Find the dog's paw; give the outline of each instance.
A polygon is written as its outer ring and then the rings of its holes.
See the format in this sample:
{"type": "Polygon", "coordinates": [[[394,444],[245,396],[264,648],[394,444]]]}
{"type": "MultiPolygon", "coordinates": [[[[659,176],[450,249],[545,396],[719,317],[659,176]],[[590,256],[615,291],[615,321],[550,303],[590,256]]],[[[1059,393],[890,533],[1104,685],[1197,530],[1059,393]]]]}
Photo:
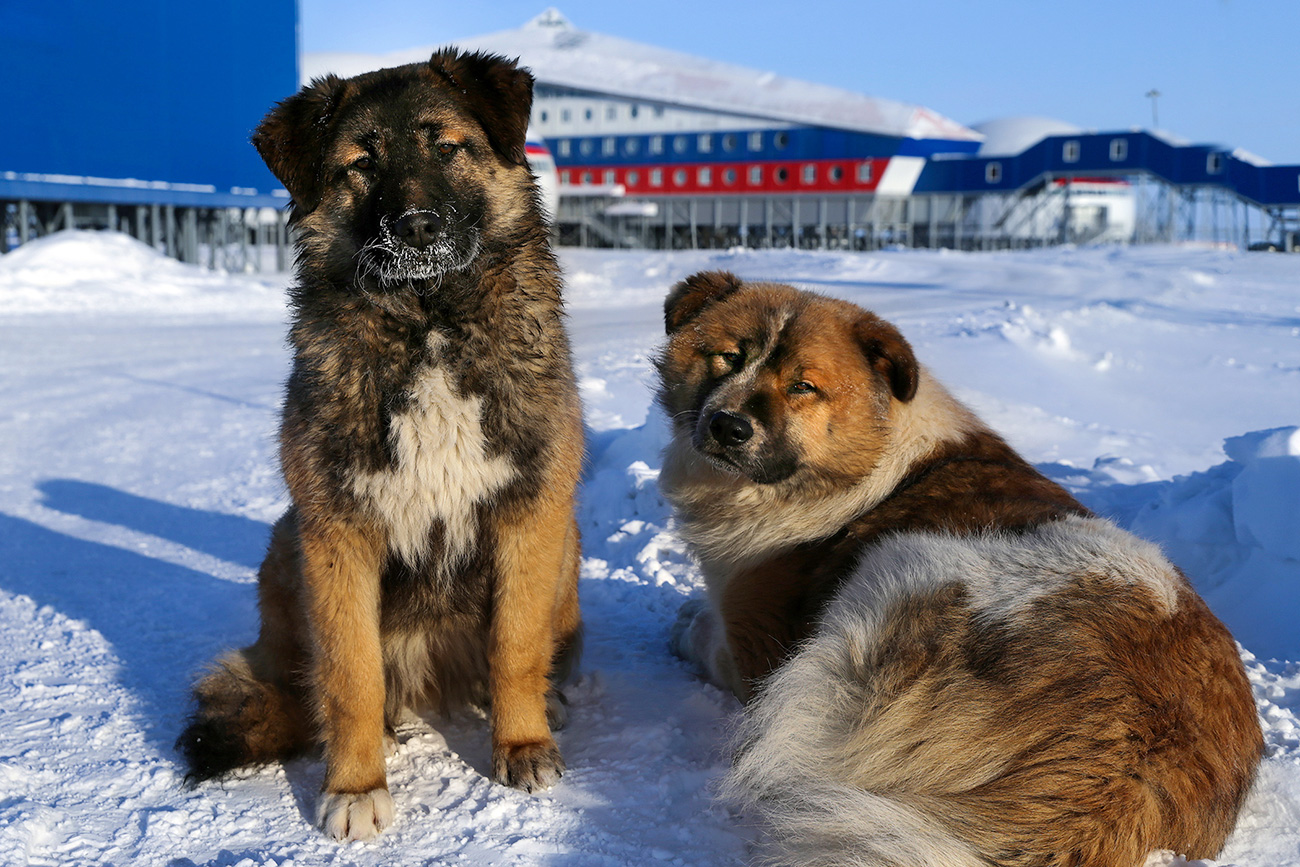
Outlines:
{"type": "Polygon", "coordinates": [[[550,788],[558,782],[566,767],[557,746],[552,742],[540,743],[529,743],[498,747],[493,750],[493,779],[499,783],[521,789],[531,793],[550,788]]]}
{"type": "Polygon", "coordinates": [[[568,721],[568,701],[563,692],[556,688],[551,688],[546,695],[546,711],[548,726],[551,731],[558,731],[564,728],[568,721]]]}
{"type": "Polygon", "coordinates": [[[393,823],[395,812],[394,804],[388,789],[377,788],[361,794],[322,792],[318,806],[318,824],[326,835],[338,841],[368,840],[375,837],[393,823]]]}
{"type": "Polygon", "coordinates": [[[679,609],[677,618],[670,632],[670,642],[673,652],[680,658],[697,661],[702,657],[699,651],[702,638],[706,643],[709,636],[700,634],[711,628],[711,616],[705,599],[688,599],[679,609]]]}

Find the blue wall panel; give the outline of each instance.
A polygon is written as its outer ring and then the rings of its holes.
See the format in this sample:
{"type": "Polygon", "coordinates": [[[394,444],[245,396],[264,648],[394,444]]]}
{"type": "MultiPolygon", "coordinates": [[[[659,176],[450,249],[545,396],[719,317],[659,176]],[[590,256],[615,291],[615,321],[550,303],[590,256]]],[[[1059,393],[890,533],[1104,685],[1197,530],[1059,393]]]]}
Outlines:
{"type": "Polygon", "coordinates": [[[248,142],[252,130],[273,103],[297,89],[297,0],[226,0],[208,5],[162,0],[48,0],[42,3],[4,3],[0,32],[0,79],[3,83],[6,132],[0,139],[0,195],[6,195],[4,173],[80,176],[212,187],[217,198],[253,189],[266,196],[279,187],[248,142]]]}

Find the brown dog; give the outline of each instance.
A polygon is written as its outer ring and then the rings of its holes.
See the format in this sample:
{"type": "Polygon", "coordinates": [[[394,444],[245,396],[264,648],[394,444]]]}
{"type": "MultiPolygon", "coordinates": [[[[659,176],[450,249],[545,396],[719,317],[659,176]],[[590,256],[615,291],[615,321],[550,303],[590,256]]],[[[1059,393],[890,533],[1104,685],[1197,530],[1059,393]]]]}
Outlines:
{"type": "Polygon", "coordinates": [[[1151,850],[1168,849],[1196,858],[1216,855],[1234,824],[1263,748],[1249,684],[1229,633],[1159,550],[1089,513],[1065,491],[1036,471],[929,376],[897,329],[854,305],[775,285],[745,285],[729,274],[706,272],[677,285],[668,296],[659,398],[675,433],[660,481],[705,572],[709,604],[685,608],[674,637],[676,648],[749,703],[727,789],[768,820],[774,863],[820,865],[1013,865],[1138,867],[1151,850]]]}
{"type": "Polygon", "coordinates": [[[554,685],[572,661],[580,626],[577,596],[579,541],[572,505],[582,453],[581,414],[563,320],[560,279],[524,150],[533,78],[503,58],[444,50],[423,63],[361,75],[317,80],[270,112],[253,137],[260,154],[291,193],[298,256],[291,336],[294,354],[281,427],[281,457],[292,506],[276,526],[258,581],[262,629],[257,644],[224,657],[196,687],[197,712],[178,742],[197,781],[246,764],[274,761],[322,741],[327,768],[318,816],[325,831],[340,840],[373,837],[394,819],[385,773],[385,739],[404,708],[490,698],[494,778],[530,791],[553,784],[565,768],[547,722],[563,711],[554,685]]]}

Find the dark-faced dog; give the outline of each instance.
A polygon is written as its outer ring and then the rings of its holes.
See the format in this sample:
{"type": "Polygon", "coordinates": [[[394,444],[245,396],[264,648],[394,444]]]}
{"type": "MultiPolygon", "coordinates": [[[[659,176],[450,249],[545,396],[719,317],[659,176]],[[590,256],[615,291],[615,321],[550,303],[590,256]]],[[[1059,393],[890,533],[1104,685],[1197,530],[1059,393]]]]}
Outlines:
{"type": "Polygon", "coordinates": [[[318,815],[325,832],[339,839],[370,838],[392,822],[395,809],[386,787],[385,746],[403,709],[487,699],[491,709],[493,777],[530,791],[552,785],[565,768],[547,722],[562,712],[554,685],[571,662],[580,625],[576,587],[580,545],[572,505],[582,452],[581,414],[563,319],[560,278],[524,150],[533,78],[506,59],[448,49],[428,61],[345,79],[321,78],[273,108],[253,136],[257,150],[291,194],[297,258],[290,337],[294,353],[281,424],[281,459],[292,505],[276,525],[259,577],[260,636],[254,645],[224,656],[196,686],[197,712],[178,742],[197,781],[240,766],[275,761],[321,742],[327,766],[318,815]]]}
{"type": "Polygon", "coordinates": [[[1216,855],[1234,824],[1261,755],[1262,740],[1251,692],[1232,637],[1159,550],[1091,514],[1063,489],[1040,474],[931,378],[897,329],[857,306],[778,285],[744,284],[728,273],[704,273],[675,286],[665,304],[668,341],[659,360],[659,400],[674,427],[660,482],[705,573],[708,601],[685,608],[674,636],[675,648],[748,703],[726,790],[767,821],[771,863],[810,865],[1138,867],[1152,850],[1173,850],[1196,859],[1216,855]]]}

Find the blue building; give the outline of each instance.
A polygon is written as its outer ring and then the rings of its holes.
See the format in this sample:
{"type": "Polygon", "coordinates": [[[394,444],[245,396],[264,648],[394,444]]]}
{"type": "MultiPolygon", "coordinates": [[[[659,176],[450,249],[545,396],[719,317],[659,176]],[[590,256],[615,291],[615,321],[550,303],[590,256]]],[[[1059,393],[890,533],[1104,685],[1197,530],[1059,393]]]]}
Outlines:
{"type": "Polygon", "coordinates": [[[0,199],[5,223],[0,242],[4,247],[56,229],[86,227],[123,229],[184,259],[198,261],[201,249],[215,260],[219,244],[241,246],[249,240],[240,233],[284,234],[272,217],[256,216],[262,209],[282,209],[288,199],[249,143],[249,135],[271,105],[298,87],[297,5],[295,0],[227,0],[214,4],[188,4],[157,0],[54,0],[38,4],[6,4],[0,34],[0,80],[5,81],[6,134],[0,138],[0,199]]]}

